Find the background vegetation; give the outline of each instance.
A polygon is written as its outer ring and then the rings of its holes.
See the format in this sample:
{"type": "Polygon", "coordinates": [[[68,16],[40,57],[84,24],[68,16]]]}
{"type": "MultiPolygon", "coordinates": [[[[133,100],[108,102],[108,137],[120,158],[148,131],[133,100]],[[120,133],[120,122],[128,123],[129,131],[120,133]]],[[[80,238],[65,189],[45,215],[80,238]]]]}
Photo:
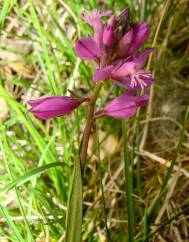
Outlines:
{"type": "MultiPolygon", "coordinates": [[[[132,190],[134,202],[134,208],[131,213],[134,225],[134,235],[135,241],[174,241],[178,242],[189,241],[189,128],[187,120],[187,113],[189,86],[189,34],[188,30],[189,22],[189,2],[185,0],[145,0],[116,1],[47,0],[5,0],[0,2],[0,196],[0,241],[38,241],[63,241],[65,232],[65,220],[73,160],[78,158],[78,148],[86,118],[86,107],[82,107],[71,115],[44,122],[37,120],[28,112],[27,100],[36,98],[46,95],[66,95],[68,89],[74,89],[82,95],[89,94],[93,86],[92,77],[93,67],[79,60],[74,53],[74,44],[79,36],[91,33],[91,29],[81,20],[80,15],[82,10],[104,9],[109,8],[117,15],[125,6],[130,6],[133,18],[136,21],[147,19],[151,28],[150,38],[146,46],[155,46],[156,50],[152,60],[148,62],[148,68],[152,70],[156,81],[151,90],[151,98],[148,108],[143,110],[135,117],[128,120],[128,151],[127,156],[131,164],[132,170],[130,174],[132,181],[130,185],[132,190]]],[[[106,237],[107,227],[111,238],[110,241],[126,241],[128,230],[127,203],[125,193],[125,186],[124,163],[121,121],[108,118],[101,118],[93,129],[93,133],[90,141],[88,165],[84,177],[84,219],[82,235],[82,241],[107,241],[106,237]],[[102,204],[101,181],[103,185],[105,208],[102,204]],[[100,153],[98,148],[100,143],[100,153]]],[[[100,92],[103,97],[110,88],[106,87],[100,92]]],[[[113,96],[118,90],[114,86],[109,94],[113,96]]]]}

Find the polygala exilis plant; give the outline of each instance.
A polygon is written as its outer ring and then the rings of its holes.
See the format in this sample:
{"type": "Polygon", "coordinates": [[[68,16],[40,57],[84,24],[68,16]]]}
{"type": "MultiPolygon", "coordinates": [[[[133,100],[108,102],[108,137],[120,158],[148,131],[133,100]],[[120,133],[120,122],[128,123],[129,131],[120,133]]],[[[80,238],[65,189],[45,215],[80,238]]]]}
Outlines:
{"type": "MultiPolygon", "coordinates": [[[[149,29],[148,24],[144,22],[137,24],[131,22],[130,17],[129,8],[125,8],[118,16],[111,15],[111,11],[107,10],[102,12],[94,11],[89,15],[85,12],[82,13],[82,17],[94,30],[93,36],[89,37],[84,37],[78,40],[75,47],[76,54],[82,59],[88,61],[92,61],[96,69],[93,76],[94,89],[91,96],[85,98],[62,96],[47,97],[36,100],[31,100],[28,102],[31,106],[30,112],[34,114],[36,118],[44,120],[58,116],[64,115],[79,107],[83,102],[89,102],[87,118],[82,140],[80,152],[80,165],[75,166],[81,170],[74,172],[75,179],[82,179],[81,174],[84,169],[91,128],[93,121],[100,117],[105,115],[115,118],[127,118],[133,116],[136,112],[137,108],[145,105],[148,101],[148,95],[135,96],[135,92],[140,89],[150,86],[153,82],[152,74],[144,70],[144,66],[149,55],[154,50],[151,48],[146,49],[141,52],[139,50],[147,40],[149,35],[149,29]],[[100,91],[102,87],[108,80],[121,87],[125,90],[123,94],[110,101],[102,110],[95,111],[95,105],[100,91]],[[104,23],[102,19],[105,15],[109,17],[107,23],[104,23]]],[[[80,241],[77,237],[81,231],[77,232],[77,228],[69,230],[69,226],[78,226],[82,230],[77,219],[82,220],[82,210],[79,214],[78,208],[83,208],[78,204],[83,201],[72,201],[79,189],[75,189],[76,183],[73,178],[67,222],[67,230],[66,241],[80,241]],[[77,221],[75,224],[73,220],[77,221]]],[[[82,190],[82,186],[79,188],[82,190]]]]}

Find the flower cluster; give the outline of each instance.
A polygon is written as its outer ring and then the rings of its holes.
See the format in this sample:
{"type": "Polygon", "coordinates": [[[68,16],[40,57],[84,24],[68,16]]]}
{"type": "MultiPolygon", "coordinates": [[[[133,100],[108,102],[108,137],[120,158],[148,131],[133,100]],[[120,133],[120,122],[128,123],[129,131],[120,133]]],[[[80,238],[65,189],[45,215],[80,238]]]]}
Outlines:
{"type": "MultiPolygon", "coordinates": [[[[136,96],[134,94],[136,90],[145,88],[150,86],[153,82],[152,74],[144,70],[144,66],[149,55],[154,50],[150,48],[138,53],[139,48],[145,43],[149,35],[149,28],[147,23],[143,22],[139,24],[135,24],[131,22],[130,17],[129,8],[125,8],[118,17],[111,14],[109,10],[101,12],[95,11],[89,16],[86,12],[82,13],[82,18],[94,29],[94,33],[92,37],[84,37],[78,40],[75,47],[76,53],[81,59],[94,62],[96,69],[92,79],[95,82],[111,80],[113,83],[122,87],[126,90],[125,93],[111,101],[103,110],[96,112],[95,116],[98,117],[104,115],[110,116],[116,118],[126,118],[134,115],[138,107],[145,105],[148,100],[148,95],[136,96]],[[102,19],[104,16],[108,16],[109,20],[105,24],[102,19]]],[[[49,97],[31,101],[28,103],[33,107],[29,110],[39,119],[46,119],[66,114],[78,107],[81,103],[90,101],[89,98],[76,98],[60,96],[56,97],[49,97]]]]}

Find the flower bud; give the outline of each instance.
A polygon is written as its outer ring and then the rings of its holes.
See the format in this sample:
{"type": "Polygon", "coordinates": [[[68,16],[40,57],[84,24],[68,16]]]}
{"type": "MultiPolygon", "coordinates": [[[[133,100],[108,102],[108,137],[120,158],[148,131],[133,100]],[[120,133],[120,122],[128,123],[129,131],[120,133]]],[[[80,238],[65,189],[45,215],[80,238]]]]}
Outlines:
{"type": "Polygon", "coordinates": [[[119,44],[119,48],[122,52],[122,50],[125,51],[127,50],[132,41],[133,37],[133,29],[131,29],[126,33],[124,35],[120,40],[118,46],[119,44]]]}
{"type": "Polygon", "coordinates": [[[114,29],[113,31],[115,20],[115,16],[112,16],[108,22],[108,23],[107,27],[106,25],[103,33],[103,44],[109,47],[110,48],[112,47],[114,39],[114,29]]]}
{"type": "Polygon", "coordinates": [[[80,98],[76,99],[71,97],[65,96],[52,96],[50,97],[42,98],[34,100],[29,100],[28,102],[31,107],[32,108],[28,111],[33,113],[35,117],[41,120],[46,120],[54,117],[61,116],[65,115],[65,114],[69,113],[79,106],[81,103],[85,102],[89,102],[89,99],[87,98],[80,98]]]}

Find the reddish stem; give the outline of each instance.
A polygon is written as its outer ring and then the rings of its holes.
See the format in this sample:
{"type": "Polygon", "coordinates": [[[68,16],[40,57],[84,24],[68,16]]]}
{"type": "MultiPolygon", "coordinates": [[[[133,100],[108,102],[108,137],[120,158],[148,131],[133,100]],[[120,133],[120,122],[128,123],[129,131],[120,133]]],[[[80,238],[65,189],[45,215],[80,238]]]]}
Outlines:
{"type": "Polygon", "coordinates": [[[82,171],[84,171],[86,158],[87,156],[88,145],[89,141],[90,135],[91,130],[94,119],[94,112],[97,98],[101,89],[103,84],[100,81],[96,86],[94,90],[94,91],[90,105],[88,111],[87,119],[83,135],[81,147],[80,158],[81,165],[82,171]]]}

